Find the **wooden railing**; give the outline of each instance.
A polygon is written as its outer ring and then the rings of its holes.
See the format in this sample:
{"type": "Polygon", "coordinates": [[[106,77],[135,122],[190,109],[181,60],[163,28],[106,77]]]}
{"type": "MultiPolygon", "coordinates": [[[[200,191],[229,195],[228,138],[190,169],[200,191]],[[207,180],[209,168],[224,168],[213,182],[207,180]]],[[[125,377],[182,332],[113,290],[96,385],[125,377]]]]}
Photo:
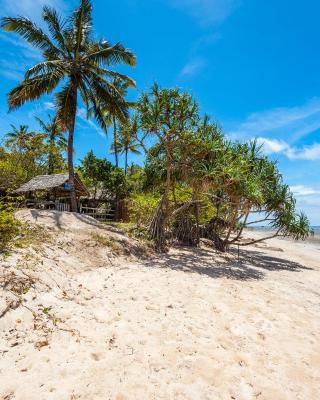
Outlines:
{"type": "Polygon", "coordinates": [[[111,209],[107,209],[99,208],[88,207],[80,205],[80,213],[83,214],[88,215],[100,221],[109,221],[114,220],[115,215],[115,211],[111,209]]]}
{"type": "Polygon", "coordinates": [[[56,203],[55,207],[57,208],[54,208],[58,211],[64,212],[65,211],[70,211],[70,204],[68,203],[56,203]]]}

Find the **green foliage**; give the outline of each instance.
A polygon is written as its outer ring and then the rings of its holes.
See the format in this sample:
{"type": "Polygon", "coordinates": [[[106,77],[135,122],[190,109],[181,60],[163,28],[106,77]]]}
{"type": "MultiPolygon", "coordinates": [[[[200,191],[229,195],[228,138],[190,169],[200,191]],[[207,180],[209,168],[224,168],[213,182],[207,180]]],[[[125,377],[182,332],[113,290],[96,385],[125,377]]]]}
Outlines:
{"type": "Polygon", "coordinates": [[[66,169],[62,153],[64,149],[57,143],[50,141],[46,133],[40,133],[30,132],[27,126],[21,126],[18,128],[12,126],[12,131],[5,135],[4,147],[0,148],[0,188],[7,190],[13,190],[33,177],[38,175],[55,172],[59,172],[66,169]]]}
{"type": "Polygon", "coordinates": [[[130,216],[130,221],[136,224],[138,228],[140,228],[149,224],[157,206],[159,202],[159,195],[151,193],[142,193],[138,194],[133,194],[130,198],[129,212],[130,216]]]}
{"type": "Polygon", "coordinates": [[[7,198],[5,202],[3,198],[0,202],[0,251],[4,250],[10,245],[12,241],[19,233],[21,225],[14,215],[14,209],[12,203],[8,202],[7,198]]]}
{"type": "Polygon", "coordinates": [[[95,198],[101,198],[101,196],[108,197],[109,199],[122,198],[126,192],[126,185],[124,173],[121,169],[114,166],[107,159],[100,159],[95,156],[91,150],[81,162],[81,166],[79,168],[81,174],[89,188],[92,192],[95,198]]]}
{"type": "Polygon", "coordinates": [[[128,167],[128,169],[126,177],[126,181],[127,189],[129,193],[141,193],[143,190],[145,186],[144,187],[145,179],[145,168],[141,167],[142,166],[132,164],[132,165],[128,167]]]}
{"type": "Polygon", "coordinates": [[[36,118],[42,130],[46,145],[47,157],[47,173],[51,174],[59,172],[64,169],[65,169],[65,165],[63,157],[62,152],[66,151],[67,147],[67,141],[65,135],[62,130],[59,124],[56,116],[54,117],[48,114],[48,120],[44,121],[36,116],[36,118]]]}
{"type": "Polygon", "coordinates": [[[142,95],[137,106],[143,139],[152,133],[155,138],[152,147],[148,149],[145,167],[144,190],[157,190],[164,193],[152,219],[150,230],[152,237],[161,244],[162,249],[165,239],[164,230],[179,227],[179,232],[189,239],[200,232],[200,224],[203,232],[211,231],[210,236],[222,251],[231,244],[240,242],[242,229],[247,226],[247,221],[250,214],[260,215],[260,221],[267,221],[276,231],[277,235],[288,236],[298,239],[305,239],[311,232],[309,222],[305,215],[296,213],[295,201],[289,187],[284,183],[275,163],[269,160],[263,153],[255,141],[246,143],[231,142],[225,139],[219,126],[215,123],[211,123],[207,115],[200,119],[198,107],[190,96],[176,89],[161,89],[155,84],[149,93],[142,95]]]}
{"type": "Polygon", "coordinates": [[[115,254],[119,255],[124,253],[124,249],[122,245],[118,242],[111,238],[94,232],[95,233],[91,233],[91,237],[92,241],[96,243],[97,245],[105,247],[109,247],[115,254]]]}

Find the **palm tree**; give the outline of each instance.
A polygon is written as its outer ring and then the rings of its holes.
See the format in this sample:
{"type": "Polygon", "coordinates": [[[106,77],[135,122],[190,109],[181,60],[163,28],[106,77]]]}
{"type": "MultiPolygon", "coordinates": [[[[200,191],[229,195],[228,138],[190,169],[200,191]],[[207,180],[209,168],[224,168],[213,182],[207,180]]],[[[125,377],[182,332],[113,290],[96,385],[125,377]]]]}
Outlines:
{"type": "Polygon", "coordinates": [[[48,142],[49,147],[48,156],[48,173],[49,175],[53,174],[54,170],[54,153],[56,148],[65,149],[67,148],[67,141],[63,132],[57,120],[57,116],[53,117],[48,114],[48,121],[46,122],[39,118],[40,117],[35,117],[44,133],[48,142]]]}
{"type": "Polygon", "coordinates": [[[107,109],[112,106],[112,112],[120,120],[124,121],[128,115],[127,105],[120,92],[109,80],[117,77],[129,86],[135,86],[134,81],[127,76],[110,70],[110,66],[121,63],[134,66],[136,62],[134,54],[119,43],[112,45],[104,40],[97,41],[93,39],[92,30],[92,5],[90,0],[80,0],[80,5],[67,20],[62,20],[54,9],[44,6],[42,17],[48,28],[49,36],[28,18],[20,17],[15,18],[9,17],[3,18],[1,24],[5,30],[17,33],[29,43],[38,48],[42,53],[43,61],[30,68],[25,74],[24,79],[20,84],[8,93],[9,111],[22,106],[25,102],[38,99],[45,94],[50,94],[59,84],[59,90],[56,94],[55,101],[58,121],[63,131],[68,131],[68,160],[71,206],[71,211],[77,211],[77,202],[74,181],[73,148],[75,126],[79,94],[87,110],[91,108],[95,117],[101,126],[105,125],[101,108],[107,109]]]}
{"type": "MultiPolygon", "coordinates": [[[[136,138],[137,131],[139,126],[138,123],[138,119],[135,114],[131,119],[120,125],[119,130],[119,134],[117,143],[117,147],[120,154],[125,154],[125,175],[127,175],[128,165],[128,153],[131,152],[135,154],[140,154],[140,151],[138,149],[140,146],[136,138]]],[[[114,146],[112,146],[112,150],[114,151],[114,146]]]]}
{"type": "MultiPolygon", "coordinates": [[[[105,119],[103,128],[105,127],[106,135],[107,131],[106,127],[112,125],[113,129],[113,137],[112,152],[115,156],[115,163],[116,167],[119,167],[119,155],[120,149],[118,149],[118,127],[117,114],[116,109],[113,109],[112,105],[110,104],[105,108],[102,111],[105,119]]],[[[122,79],[119,79],[119,77],[115,77],[112,81],[112,84],[116,90],[120,93],[123,98],[126,96],[127,92],[129,86],[127,82],[122,79]]],[[[136,104],[132,102],[126,102],[127,108],[131,107],[136,104]]]]}
{"type": "Polygon", "coordinates": [[[32,132],[28,131],[29,127],[26,125],[20,125],[19,128],[11,124],[12,130],[13,131],[9,132],[4,136],[8,139],[6,139],[6,145],[9,146],[17,146],[19,152],[22,152],[22,149],[26,147],[30,139],[34,136],[34,132],[32,132]]]}

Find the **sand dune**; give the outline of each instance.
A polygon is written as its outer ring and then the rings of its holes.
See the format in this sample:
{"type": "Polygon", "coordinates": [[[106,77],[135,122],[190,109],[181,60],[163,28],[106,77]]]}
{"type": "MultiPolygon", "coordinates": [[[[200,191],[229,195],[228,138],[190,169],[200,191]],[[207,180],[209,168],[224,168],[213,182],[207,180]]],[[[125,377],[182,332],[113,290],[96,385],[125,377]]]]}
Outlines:
{"type": "MultiPolygon", "coordinates": [[[[277,239],[241,250],[238,258],[237,249],[226,255],[221,255],[204,246],[199,249],[174,249],[162,256],[147,254],[141,259],[142,250],[138,242],[128,239],[117,230],[100,228],[92,219],[79,218],[69,213],[21,211],[20,218],[44,226],[42,246],[20,250],[1,263],[2,282],[7,282],[1,294],[0,315],[11,303],[12,307],[0,319],[0,398],[20,400],[72,400],[190,399],[282,400],[287,399],[316,400],[320,398],[320,282],[319,269],[320,249],[317,244],[295,243],[277,239]],[[15,304],[17,289],[21,292],[22,304],[15,304]]],[[[250,236],[261,234],[249,232],[250,236]]]]}

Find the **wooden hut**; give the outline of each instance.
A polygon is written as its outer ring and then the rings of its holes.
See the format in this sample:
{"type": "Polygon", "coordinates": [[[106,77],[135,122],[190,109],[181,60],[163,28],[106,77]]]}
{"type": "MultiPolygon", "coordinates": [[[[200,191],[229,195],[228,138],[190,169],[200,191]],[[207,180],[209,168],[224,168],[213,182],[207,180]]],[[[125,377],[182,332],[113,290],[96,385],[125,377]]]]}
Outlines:
{"type": "MultiPolygon", "coordinates": [[[[70,192],[69,173],[62,173],[64,174],[41,175],[33,178],[15,191],[18,194],[24,194],[26,197],[26,202],[28,206],[32,206],[46,208],[54,208],[60,211],[70,211],[70,192]]],[[[77,198],[79,200],[81,196],[88,196],[89,192],[77,174],[75,174],[75,185],[77,198]]]]}

